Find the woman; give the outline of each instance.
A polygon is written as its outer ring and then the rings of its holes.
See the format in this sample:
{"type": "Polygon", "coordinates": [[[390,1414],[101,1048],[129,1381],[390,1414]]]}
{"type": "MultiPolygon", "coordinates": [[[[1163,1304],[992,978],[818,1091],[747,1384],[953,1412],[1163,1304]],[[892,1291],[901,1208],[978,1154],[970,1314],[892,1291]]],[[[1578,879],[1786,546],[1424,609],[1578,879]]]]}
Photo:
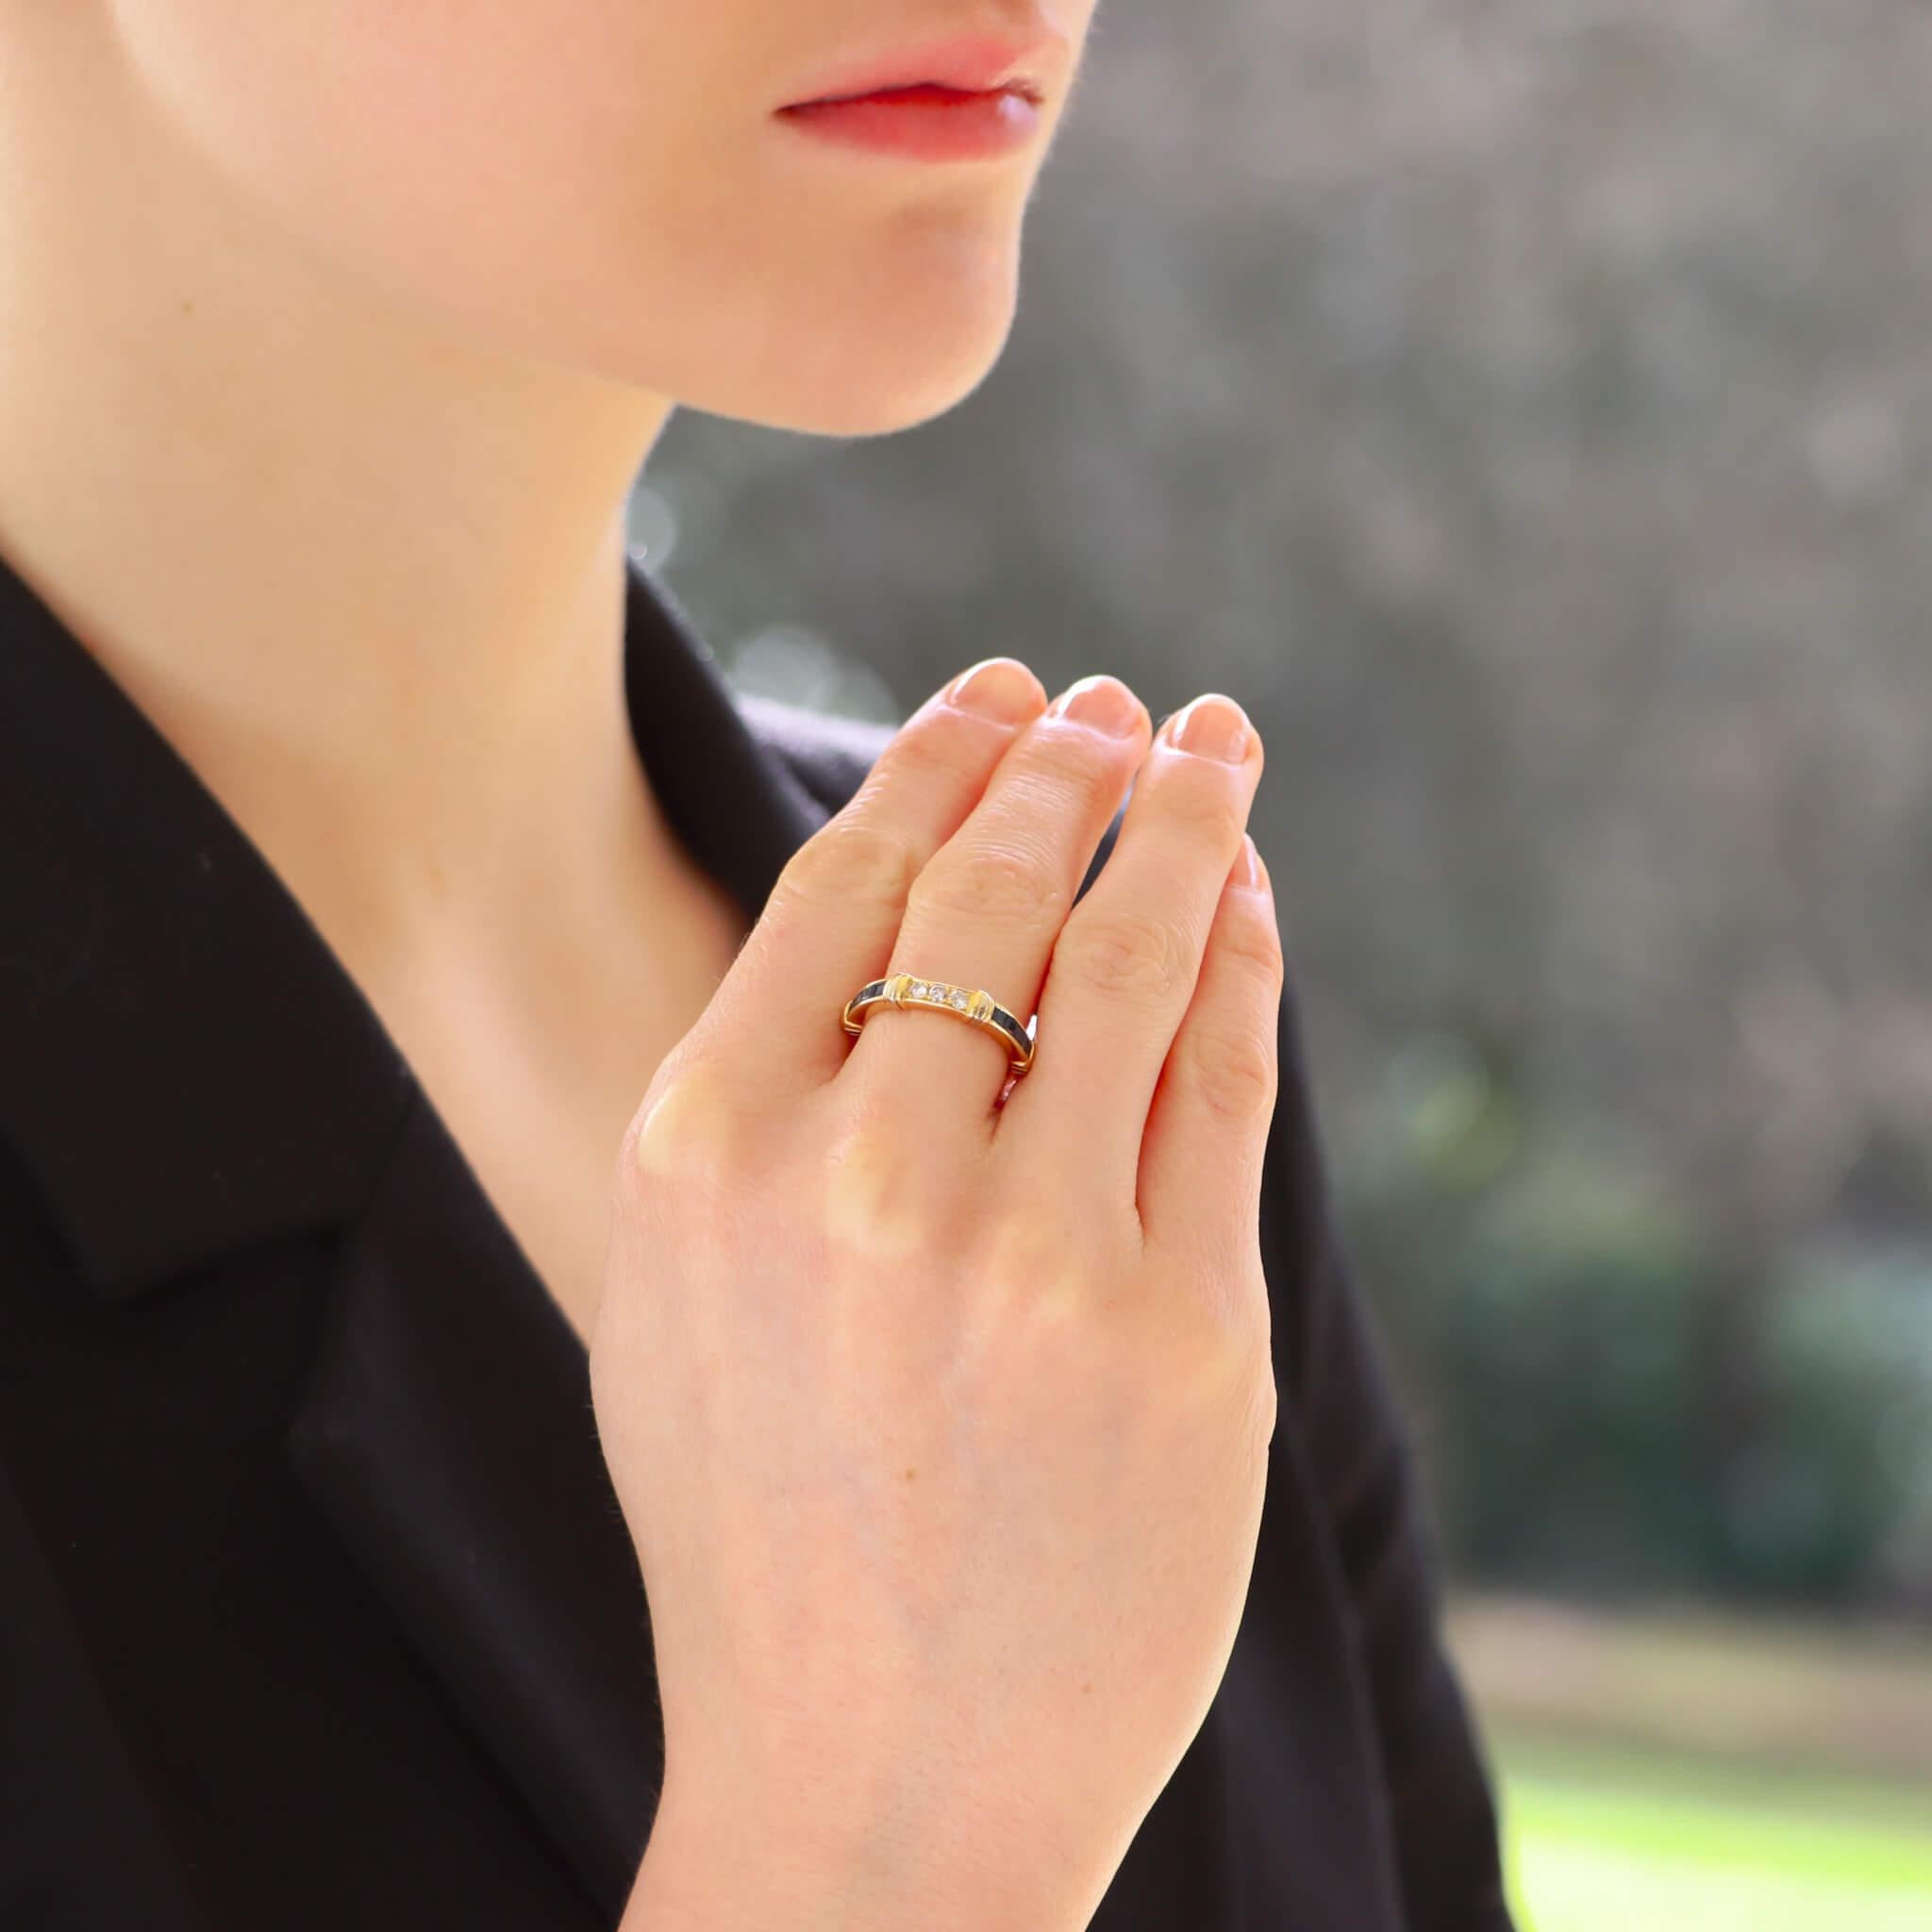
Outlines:
{"type": "Polygon", "coordinates": [[[951,9],[864,0],[563,0],[530,8],[0,0],[6,168],[0,429],[0,1560],[6,1568],[0,1921],[9,1927],[822,1927],[1371,1928],[1504,1926],[1491,1799],[1440,1637],[1407,1456],[1329,1224],[1265,874],[1243,830],[1262,752],[1238,705],[1208,694],[1161,728],[1118,680],[1086,677],[1056,702],[1010,658],[974,666],[890,736],[731,699],[679,609],[622,541],[629,486],[676,403],[833,436],[887,432],[941,412],[982,378],[1010,325],[1023,212],[1074,81],[1090,0],[951,9]],[[949,91],[813,107],[922,80],[949,91]]]}

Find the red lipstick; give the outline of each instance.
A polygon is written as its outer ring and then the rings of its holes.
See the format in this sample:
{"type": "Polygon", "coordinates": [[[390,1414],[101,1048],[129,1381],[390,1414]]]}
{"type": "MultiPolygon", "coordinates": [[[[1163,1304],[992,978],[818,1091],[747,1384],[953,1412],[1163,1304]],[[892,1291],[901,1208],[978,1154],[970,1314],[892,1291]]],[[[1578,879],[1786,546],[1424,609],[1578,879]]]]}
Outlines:
{"type": "Polygon", "coordinates": [[[805,132],[850,146],[928,159],[962,159],[1015,153],[1033,140],[1039,128],[1047,78],[1066,44],[1056,35],[1025,42],[982,35],[958,37],[870,60],[820,78],[808,95],[777,109],[778,118],[805,132]]]}

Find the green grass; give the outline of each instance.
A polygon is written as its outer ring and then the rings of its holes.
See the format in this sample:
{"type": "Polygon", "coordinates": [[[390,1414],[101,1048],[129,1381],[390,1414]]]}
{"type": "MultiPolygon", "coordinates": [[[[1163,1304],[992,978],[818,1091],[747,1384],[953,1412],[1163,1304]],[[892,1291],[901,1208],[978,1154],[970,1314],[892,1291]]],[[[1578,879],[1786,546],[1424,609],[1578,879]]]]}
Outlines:
{"type": "Polygon", "coordinates": [[[1513,1897],[1524,1932],[1909,1932],[1932,1929],[1932,1790],[1819,1774],[1711,1761],[1620,1746],[1559,1742],[1492,1724],[1488,1732],[1501,1783],[1513,1897]]]}

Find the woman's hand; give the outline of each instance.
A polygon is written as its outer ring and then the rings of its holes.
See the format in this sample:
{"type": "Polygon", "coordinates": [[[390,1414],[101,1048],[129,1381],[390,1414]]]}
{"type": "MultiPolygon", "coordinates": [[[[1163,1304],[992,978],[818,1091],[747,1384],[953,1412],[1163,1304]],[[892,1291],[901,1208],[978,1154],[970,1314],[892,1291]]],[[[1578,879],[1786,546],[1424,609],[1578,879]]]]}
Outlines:
{"type": "Polygon", "coordinates": [[[629,1924],[793,1928],[1081,1928],[1206,1714],[1231,1651],[1252,1572],[1275,1405],[1257,1227],[1262,1156],[1274,1104],[1281,964],[1274,904],[1243,829],[1263,760],[1257,738],[1227,699],[1197,700],[1150,742],[1146,709],[1115,679],[1085,679],[1055,708],[1023,665],[998,658],[927,703],[895,737],[855,798],[793,857],[707,1014],[661,1066],[625,1135],[591,1372],[597,1423],[647,1589],[665,1727],[667,1781],[629,1924]],[[876,1009],[855,1042],[840,1027],[841,1008],[864,981],[899,969],[980,988],[1038,1024],[1038,1060],[1004,1103],[1008,1058],[993,1038],[939,1013],[876,1009]],[[1094,850],[1138,766],[1120,840],[1090,893],[1073,904],[1094,850]]]}

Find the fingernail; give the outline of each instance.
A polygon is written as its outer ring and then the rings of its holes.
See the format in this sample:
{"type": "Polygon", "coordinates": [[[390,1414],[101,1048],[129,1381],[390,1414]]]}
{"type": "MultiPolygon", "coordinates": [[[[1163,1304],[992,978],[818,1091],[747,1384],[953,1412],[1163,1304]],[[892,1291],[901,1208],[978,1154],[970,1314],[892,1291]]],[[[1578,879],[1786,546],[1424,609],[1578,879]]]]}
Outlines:
{"type": "Polygon", "coordinates": [[[1064,717],[1117,738],[1129,738],[1138,730],[1144,712],[1139,699],[1118,679],[1104,674],[1085,676],[1064,690],[1049,708],[1050,715],[1064,717]]]}
{"type": "Polygon", "coordinates": [[[956,708],[1006,724],[1024,724],[1039,711],[1043,691],[1035,675],[1023,664],[1011,658],[993,658],[979,662],[959,675],[944,691],[944,702],[956,708]]]}
{"type": "Polygon", "coordinates": [[[1268,891],[1270,883],[1268,875],[1252,835],[1244,833],[1241,851],[1237,872],[1238,881],[1241,887],[1253,891],[1268,891]]]}
{"type": "Polygon", "coordinates": [[[1192,755],[1240,764],[1246,754],[1251,729],[1244,710],[1230,698],[1211,692],[1194,700],[1168,720],[1161,729],[1168,744],[1192,755]]]}

